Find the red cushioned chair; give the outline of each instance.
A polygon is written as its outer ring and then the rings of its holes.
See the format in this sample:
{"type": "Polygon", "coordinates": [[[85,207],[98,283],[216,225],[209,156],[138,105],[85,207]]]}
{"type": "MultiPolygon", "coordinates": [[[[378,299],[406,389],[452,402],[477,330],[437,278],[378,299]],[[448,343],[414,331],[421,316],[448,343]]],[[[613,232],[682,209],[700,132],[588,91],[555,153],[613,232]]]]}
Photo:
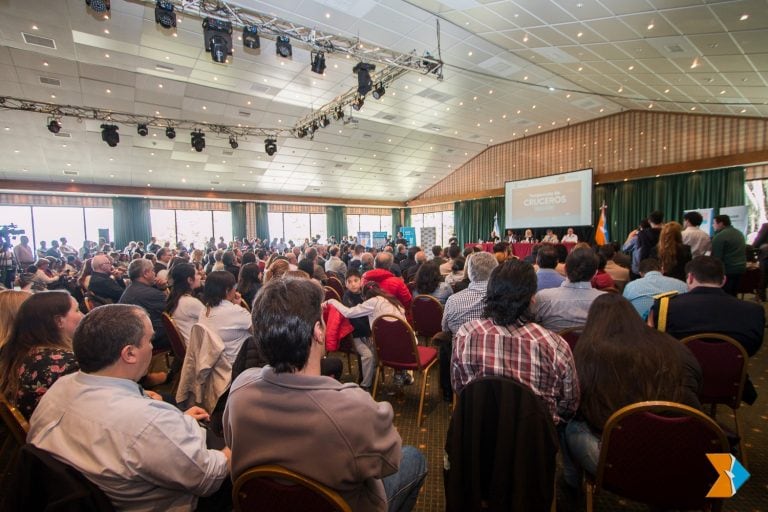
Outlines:
{"type": "Polygon", "coordinates": [[[335,290],[339,297],[343,297],[344,293],[344,287],[342,283],[339,278],[338,278],[333,275],[329,275],[327,281],[327,285],[335,290]]]}
{"type": "Polygon", "coordinates": [[[740,428],[737,411],[740,405],[747,374],[747,362],[748,356],[742,345],[729,336],[713,333],[703,333],[687,337],[681,340],[691,351],[698,361],[702,369],[703,377],[702,389],[700,393],[701,404],[711,404],[710,416],[715,419],[717,405],[722,404],[733,410],[736,434],[739,438],[739,452],[742,465],[747,468],[744,434],[740,428]]]}
{"type": "Polygon", "coordinates": [[[324,286],[325,300],[335,299],[339,301],[341,301],[341,297],[340,296],[336,291],[335,289],[329,286],[324,286]]]}
{"type": "Polygon", "coordinates": [[[586,484],[587,512],[593,512],[593,495],[602,488],[623,497],[663,509],[721,510],[721,500],[705,499],[706,495],[718,477],[718,473],[706,457],[707,453],[728,453],[729,447],[725,434],[715,421],[696,409],[672,402],[651,401],[629,405],[614,413],[606,423],[603,433],[597,473],[594,477],[588,476],[586,484]]]}
{"type": "Polygon", "coordinates": [[[236,479],[233,488],[233,504],[236,512],[257,511],[302,512],[351,512],[351,508],[337,492],[309,478],[279,466],[273,465],[252,467],[236,479]]]}
{"type": "Polygon", "coordinates": [[[758,267],[753,268],[748,268],[739,281],[737,292],[737,294],[740,294],[743,300],[745,293],[754,294],[756,299],[760,302],[760,291],[763,281],[763,271],[758,267]]]}
{"type": "MultiPolygon", "coordinates": [[[[176,325],[171,316],[164,312],[161,317],[162,322],[169,340],[174,358],[178,362],[179,368],[186,356],[186,345],[176,325]]],[[[180,374],[178,370],[174,376],[171,393],[175,396],[176,391],[178,387],[180,374]]]]}
{"type": "Polygon", "coordinates": [[[561,330],[557,334],[561,336],[568,344],[573,352],[578,341],[585,327],[584,325],[580,325],[561,330]]]}
{"type": "Polygon", "coordinates": [[[425,342],[429,342],[438,333],[442,331],[442,326],[443,306],[435,297],[425,294],[420,294],[413,297],[411,308],[411,312],[415,329],[416,335],[424,338],[425,342]]]}
{"type": "Polygon", "coordinates": [[[378,358],[378,365],[373,386],[372,395],[375,399],[379,381],[386,366],[398,370],[411,370],[421,374],[421,387],[417,423],[418,428],[421,424],[424,398],[428,373],[437,361],[437,350],[432,347],[418,346],[415,334],[408,323],[392,315],[382,315],[374,321],[372,328],[372,335],[378,358]]]}

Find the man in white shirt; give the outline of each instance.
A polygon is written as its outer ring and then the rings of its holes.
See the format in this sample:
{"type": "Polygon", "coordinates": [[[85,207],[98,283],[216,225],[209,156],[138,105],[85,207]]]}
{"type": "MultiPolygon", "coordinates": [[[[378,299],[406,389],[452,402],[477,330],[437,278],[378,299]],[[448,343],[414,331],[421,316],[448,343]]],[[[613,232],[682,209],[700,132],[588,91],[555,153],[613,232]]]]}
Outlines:
{"type": "Polygon", "coordinates": [[[684,229],[682,233],[682,239],[684,244],[690,246],[692,257],[695,257],[709,254],[711,252],[712,244],[710,236],[699,227],[703,221],[702,215],[696,211],[689,211],[684,216],[684,229]]]}
{"type": "Polygon", "coordinates": [[[561,242],[566,243],[577,243],[578,241],[578,237],[574,232],[573,228],[568,227],[570,228],[567,229],[567,234],[563,236],[561,242]]]}
{"type": "Polygon", "coordinates": [[[106,494],[117,510],[150,511],[222,510],[232,506],[226,502],[231,489],[221,486],[228,479],[229,449],[216,450],[206,449],[206,432],[195,420],[208,420],[208,414],[197,406],[183,413],[174,406],[147,396],[136,382],[147,372],[152,356],[152,323],[140,307],[128,305],[107,305],[95,309],[82,320],[73,337],[73,350],[82,370],[61,378],[46,393],[32,416],[27,441],[80,471],[106,494]]]}

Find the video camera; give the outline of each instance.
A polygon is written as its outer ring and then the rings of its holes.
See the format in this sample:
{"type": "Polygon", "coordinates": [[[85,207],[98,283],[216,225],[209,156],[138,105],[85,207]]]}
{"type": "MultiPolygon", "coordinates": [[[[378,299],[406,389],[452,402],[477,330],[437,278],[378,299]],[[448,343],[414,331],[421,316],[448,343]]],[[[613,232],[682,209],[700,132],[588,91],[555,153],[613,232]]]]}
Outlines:
{"type": "Polygon", "coordinates": [[[5,243],[12,245],[11,240],[14,239],[18,235],[25,234],[25,230],[21,229],[20,230],[16,224],[9,224],[5,225],[0,225],[0,242],[5,243]]]}

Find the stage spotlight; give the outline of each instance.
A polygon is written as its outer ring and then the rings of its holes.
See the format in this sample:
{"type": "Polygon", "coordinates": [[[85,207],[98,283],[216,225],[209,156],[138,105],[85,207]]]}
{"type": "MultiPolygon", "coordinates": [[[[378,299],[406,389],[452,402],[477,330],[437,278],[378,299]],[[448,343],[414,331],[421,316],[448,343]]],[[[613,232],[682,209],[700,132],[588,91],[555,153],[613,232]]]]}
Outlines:
{"type": "Polygon", "coordinates": [[[155,10],[155,21],[165,29],[175,28],[177,25],[176,15],[174,11],[174,5],[169,0],[157,0],[155,10]]]}
{"type": "Polygon", "coordinates": [[[284,58],[288,58],[292,56],[292,48],[289,36],[277,36],[276,41],[276,54],[284,58]]]}
{"type": "Polygon", "coordinates": [[[322,75],[326,68],[324,53],[322,52],[311,52],[311,71],[322,75]]]}
{"type": "Polygon", "coordinates": [[[49,118],[49,120],[47,126],[48,130],[52,133],[56,134],[60,132],[62,126],[60,121],[58,119],[54,118],[49,118]]]}
{"type": "Polygon", "coordinates": [[[138,135],[143,136],[141,137],[147,136],[149,131],[148,128],[147,124],[142,123],[137,125],[137,131],[138,135]]]}
{"type": "Polygon", "coordinates": [[[277,149],[276,141],[277,140],[269,138],[265,140],[265,149],[266,153],[270,156],[272,156],[276,153],[277,149]]]}
{"type": "Polygon", "coordinates": [[[173,139],[176,137],[176,133],[174,128],[170,126],[168,127],[167,127],[165,132],[168,139],[173,139]]]}
{"type": "Polygon", "coordinates": [[[102,129],[101,134],[102,140],[107,143],[111,147],[116,147],[120,140],[118,130],[119,130],[118,126],[114,125],[103,124],[99,127],[102,129]]]}
{"type": "Polygon", "coordinates": [[[86,0],[86,5],[90,7],[94,11],[100,13],[110,11],[111,6],[110,5],[110,0],[86,0]]]}
{"type": "Polygon", "coordinates": [[[344,118],[344,111],[342,107],[337,107],[337,108],[334,112],[334,117],[336,120],[340,120],[344,118]]]}
{"type": "Polygon", "coordinates": [[[238,148],[239,145],[235,136],[236,135],[230,135],[229,138],[229,143],[231,147],[233,150],[238,148]]]}
{"type": "Polygon", "coordinates": [[[331,122],[327,115],[323,114],[320,120],[320,126],[324,128],[330,125],[331,122]]]}
{"type": "Polygon", "coordinates": [[[384,85],[380,83],[377,88],[373,90],[372,95],[374,99],[379,100],[385,94],[385,90],[384,85]]]}
{"type": "Polygon", "coordinates": [[[191,137],[191,144],[194,149],[198,152],[202,152],[205,147],[205,134],[201,131],[197,130],[192,132],[191,137]]]}
{"type": "Polygon", "coordinates": [[[372,80],[370,76],[370,72],[375,70],[375,65],[367,63],[360,62],[352,69],[353,73],[357,74],[358,80],[358,94],[364,96],[372,89],[373,85],[372,80]]]}
{"type": "Polygon", "coordinates": [[[318,121],[316,120],[312,122],[308,130],[309,134],[312,135],[318,130],[319,126],[318,121]]]}
{"type": "Polygon", "coordinates": [[[304,138],[307,134],[307,128],[302,126],[302,127],[297,128],[295,133],[298,138],[304,138]]]}
{"type": "Polygon", "coordinates": [[[206,51],[210,52],[213,61],[219,63],[225,63],[228,55],[233,55],[232,40],[232,22],[224,21],[209,17],[204,19],[203,23],[205,46],[206,51]]]}
{"type": "Polygon", "coordinates": [[[352,109],[356,111],[358,111],[363,107],[364,103],[364,98],[363,96],[359,96],[351,105],[352,109]]]}
{"type": "Polygon", "coordinates": [[[256,26],[244,26],[242,36],[243,44],[246,48],[253,49],[260,49],[260,38],[258,34],[258,30],[256,26]]]}

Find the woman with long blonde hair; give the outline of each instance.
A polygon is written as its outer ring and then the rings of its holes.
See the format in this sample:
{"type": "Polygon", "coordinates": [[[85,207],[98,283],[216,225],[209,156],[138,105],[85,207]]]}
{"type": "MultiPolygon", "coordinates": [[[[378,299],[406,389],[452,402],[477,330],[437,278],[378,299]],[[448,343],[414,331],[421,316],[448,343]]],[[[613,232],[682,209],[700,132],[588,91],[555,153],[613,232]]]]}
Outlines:
{"type": "Polygon", "coordinates": [[[0,350],[4,346],[11,333],[14,320],[21,305],[25,300],[31,296],[30,292],[11,290],[0,291],[0,350]]]}
{"type": "Polygon", "coordinates": [[[682,239],[682,226],[676,222],[672,221],[663,225],[656,248],[657,256],[661,263],[662,271],[663,275],[686,281],[685,266],[691,259],[691,251],[689,246],[683,244],[682,239]]]}

